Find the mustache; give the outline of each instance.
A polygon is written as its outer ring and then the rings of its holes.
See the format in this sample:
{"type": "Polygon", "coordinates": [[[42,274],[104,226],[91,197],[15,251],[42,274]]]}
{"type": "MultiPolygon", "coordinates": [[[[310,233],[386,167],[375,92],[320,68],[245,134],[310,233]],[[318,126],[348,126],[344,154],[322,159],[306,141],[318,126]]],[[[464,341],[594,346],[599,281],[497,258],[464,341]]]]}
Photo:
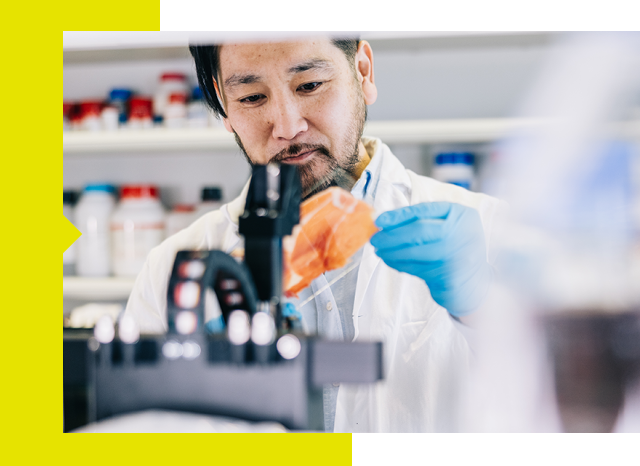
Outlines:
{"type": "Polygon", "coordinates": [[[326,157],[330,159],[334,159],[333,155],[330,152],[324,145],[318,144],[297,143],[290,146],[282,150],[275,155],[270,159],[270,162],[280,162],[285,159],[291,157],[297,156],[305,152],[313,151],[317,151],[322,154],[326,157]]]}

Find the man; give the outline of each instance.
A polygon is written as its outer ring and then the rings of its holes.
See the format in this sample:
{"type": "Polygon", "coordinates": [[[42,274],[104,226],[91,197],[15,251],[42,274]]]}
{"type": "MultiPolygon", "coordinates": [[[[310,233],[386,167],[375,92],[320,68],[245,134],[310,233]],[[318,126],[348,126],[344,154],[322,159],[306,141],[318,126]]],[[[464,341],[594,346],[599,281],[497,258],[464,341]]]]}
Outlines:
{"type": "MultiPolygon", "coordinates": [[[[497,200],[406,171],[382,140],[362,137],[367,105],[373,104],[377,96],[373,66],[373,53],[367,41],[318,39],[291,42],[227,44],[217,47],[191,47],[201,87],[211,108],[221,117],[227,130],[233,132],[249,163],[264,164],[271,161],[294,164],[299,168],[305,198],[334,184],[345,188],[374,207],[381,230],[355,256],[349,264],[360,264],[325,291],[320,290],[342,271],[333,271],[322,275],[301,293],[296,305],[315,293],[319,293],[300,309],[307,329],[329,338],[345,340],[381,340],[384,344],[385,380],[377,384],[330,386],[324,388],[325,427],[327,431],[376,432],[457,431],[457,395],[463,386],[471,355],[462,322],[479,307],[493,277],[486,253],[490,227],[499,204],[497,200]]],[[[183,249],[220,249],[229,253],[241,245],[237,224],[244,207],[248,184],[237,199],[200,219],[152,251],[130,297],[126,312],[138,319],[144,331],[166,331],[166,300],[167,282],[176,251],[183,249]]]]}

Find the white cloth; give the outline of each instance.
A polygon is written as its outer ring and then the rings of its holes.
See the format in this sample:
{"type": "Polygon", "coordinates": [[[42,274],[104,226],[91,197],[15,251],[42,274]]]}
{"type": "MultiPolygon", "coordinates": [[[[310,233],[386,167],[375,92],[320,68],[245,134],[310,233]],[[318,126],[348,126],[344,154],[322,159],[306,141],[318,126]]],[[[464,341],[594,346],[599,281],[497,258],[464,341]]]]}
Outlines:
{"type": "MultiPolygon", "coordinates": [[[[374,384],[362,385],[342,384],[338,395],[334,428],[336,432],[450,432],[458,430],[457,401],[469,368],[471,352],[466,339],[446,310],[434,301],[425,282],[419,278],[391,269],[379,259],[371,245],[366,244],[359,268],[353,309],[354,341],[383,341],[384,380],[374,384]]],[[[168,280],[176,252],[185,249],[218,249],[229,252],[243,244],[238,233],[238,218],[244,208],[248,183],[239,197],[217,211],[211,212],[152,250],[142,271],[137,279],[125,312],[138,320],[144,332],[162,333],[166,331],[166,297],[168,280]]],[[[490,263],[493,255],[492,226],[504,204],[492,197],[418,175],[404,168],[388,147],[378,139],[362,138],[369,152],[380,158],[381,173],[373,206],[376,214],[422,202],[453,202],[477,209],[483,225],[490,263]]]]}

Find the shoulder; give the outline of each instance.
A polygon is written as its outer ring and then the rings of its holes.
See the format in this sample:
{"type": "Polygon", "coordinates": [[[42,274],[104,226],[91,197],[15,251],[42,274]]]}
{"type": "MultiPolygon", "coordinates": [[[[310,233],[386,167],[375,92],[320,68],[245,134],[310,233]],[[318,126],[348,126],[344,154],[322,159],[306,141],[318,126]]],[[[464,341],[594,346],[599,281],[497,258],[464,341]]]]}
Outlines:
{"type": "Polygon", "coordinates": [[[406,170],[411,180],[412,188],[412,204],[423,202],[450,202],[457,203],[478,209],[483,207],[496,206],[501,202],[498,199],[483,193],[474,192],[456,185],[442,182],[426,176],[419,175],[410,170],[406,170]]]}
{"type": "Polygon", "coordinates": [[[507,207],[504,202],[486,194],[473,192],[458,186],[441,182],[429,177],[417,174],[411,170],[407,169],[393,153],[388,146],[378,139],[370,139],[365,142],[376,147],[376,154],[380,159],[381,178],[398,187],[404,186],[406,198],[409,204],[416,204],[424,202],[450,202],[460,204],[477,209],[482,217],[492,216],[496,212],[501,211],[507,207]]]}

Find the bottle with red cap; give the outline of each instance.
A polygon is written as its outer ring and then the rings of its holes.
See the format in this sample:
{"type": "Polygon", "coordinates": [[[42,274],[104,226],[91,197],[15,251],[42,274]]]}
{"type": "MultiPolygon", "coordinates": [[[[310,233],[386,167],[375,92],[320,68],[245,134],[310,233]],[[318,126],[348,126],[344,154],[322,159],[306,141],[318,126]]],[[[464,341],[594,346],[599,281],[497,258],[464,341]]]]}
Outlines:
{"type": "Polygon", "coordinates": [[[135,129],[144,129],[153,127],[152,114],[151,110],[152,108],[152,100],[149,98],[138,96],[130,98],[129,105],[129,115],[128,128],[135,129]]]}
{"type": "Polygon", "coordinates": [[[80,103],[80,112],[82,129],[92,131],[98,131],[102,130],[101,115],[103,104],[102,100],[85,100],[80,103]]]}
{"type": "Polygon", "coordinates": [[[159,84],[153,99],[153,110],[154,116],[166,118],[165,112],[166,108],[169,103],[170,96],[173,94],[179,94],[184,96],[183,104],[185,102],[188,96],[189,90],[185,74],[173,72],[169,72],[161,75],[159,84]]]}
{"type": "Polygon", "coordinates": [[[165,212],[159,199],[157,186],[144,184],[122,186],[120,201],[111,218],[112,269],[115,276],[132,277],[137,275],[142,268],[150,250],[161,243],[165,234],[165,212]]]}
{"type": "Polygon", "coordinates": [[[69,102],[63,102],[63,131],[67,131],[72,128],[71,127],[71,115],[73,108],[74,104],[73,104],[69,102]]]}
{"type": "Polygon", "coordinates": [[[185,94],[179,93],[172,93],[169,97],[169,101],[165,107],[164,114],[164,125],[169,128],[180,128],[186,126],[187,110],[185,94]]]}

